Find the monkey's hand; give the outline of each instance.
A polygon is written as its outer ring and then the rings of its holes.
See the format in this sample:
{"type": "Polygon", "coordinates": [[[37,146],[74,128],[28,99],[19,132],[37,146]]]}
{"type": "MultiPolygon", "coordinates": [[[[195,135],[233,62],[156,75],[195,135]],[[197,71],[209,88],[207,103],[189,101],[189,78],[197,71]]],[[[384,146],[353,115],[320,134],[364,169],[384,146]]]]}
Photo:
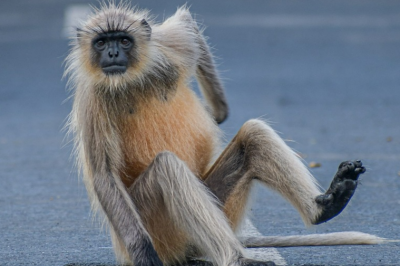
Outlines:
{"type": "Polygon", "coordinates": [[[365,167],[362,166],[362,162],[358,160],[359,161],[350,161],[342,162],[339,166],[338,170],[328,190],[323,194],[316,197],[315,200],[317,203],[323,210],[319,217],[315,220],[314,224],[319,224],[327,221],[338,215],[346,206],[355,192],[358,182],[358,176],[366,171],[365,167]]]}
{"type": "Polygon", "coordinates": [[[163,266],[163,264],[151,243],[147,243],[147,240],[142,243],[143,245],[139,250],[138,254],[135,257],[133,261],[135,266],[163,266]]]}

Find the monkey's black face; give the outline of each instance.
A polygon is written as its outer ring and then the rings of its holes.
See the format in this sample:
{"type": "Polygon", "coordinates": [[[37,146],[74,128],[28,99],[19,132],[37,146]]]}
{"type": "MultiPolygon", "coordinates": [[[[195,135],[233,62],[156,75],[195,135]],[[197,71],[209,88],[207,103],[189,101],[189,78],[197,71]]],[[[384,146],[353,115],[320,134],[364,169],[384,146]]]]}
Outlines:
{"type": "Polygon", "coordinates": [[[95,60],[97,64],[101,67],[104,73],[108,75],[121,74],[125,73],[129,65],[131,59],[130,53],[134,46],[134,38],[130,35],[124,32],[106,32],[98,35],[92,42],[92,47],[95,53],[95,60]]]}

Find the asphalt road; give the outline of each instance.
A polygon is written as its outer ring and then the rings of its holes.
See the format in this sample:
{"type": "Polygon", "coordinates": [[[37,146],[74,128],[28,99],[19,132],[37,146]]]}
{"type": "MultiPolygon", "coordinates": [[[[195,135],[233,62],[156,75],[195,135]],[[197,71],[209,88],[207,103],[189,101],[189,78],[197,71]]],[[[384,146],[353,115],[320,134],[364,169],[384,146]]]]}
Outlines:
{"type": "MultiPolygon", "coordinates": [[[[210,38],[224,78],[231,110],[230,118],[222,125],[228,141],[247,119],[261,117],[271,122],[290,146],[302,154],[307,164],[313,161],[320,163],[322,167],[311,169],[323,187],[327,188],[339,162],[350,159],[362,159],[368,170],[350,204],[340,216],[323,225],[307,229],[303,225],[297,212],[276,194],[257,186],[250,214],[254,224],[263,235],[284,235],[356,230],[400,240],[400,1],[261,1],[217,1],[189,1],[192,11],[207,28],[205,32],[210,38]]],[[[65,16],[70,7],[79,4],[88,5],[82,1],[16,0],[12,1],[2,0],[0,4],[0,265],[115,265],[109,237],[92,220],[85,190],[74,169],[70,155],[71,145],[65,138],[62,128],[71,106],[62,76],[64,59],[68,52],[68,41],[64,36],[65,16]]],[[[376,246],[306,247],[277,249],[287,265],[400,265],[400,243],[376,246]]],[[[160,21],[174,12],[185,1],[151,1],[136,1],[140,7],[151,9],[160,21]]]]}

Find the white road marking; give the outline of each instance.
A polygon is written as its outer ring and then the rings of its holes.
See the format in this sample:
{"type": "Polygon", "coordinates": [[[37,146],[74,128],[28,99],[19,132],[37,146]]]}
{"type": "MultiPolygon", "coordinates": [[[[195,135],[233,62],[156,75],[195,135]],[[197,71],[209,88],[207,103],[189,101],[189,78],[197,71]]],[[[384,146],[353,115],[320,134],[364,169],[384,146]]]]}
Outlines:
{"type": "Polygon", "coordinates": [[[208,18],[207,21],[220,26],[236,26],[254,27],[277,28],[323,28],[332,27],[330,28],[345,27],[347,28],[352,27],[385,28],[400,25],[400,20],[398,16],[352,16],[332,15],[328,16],[310,15],[292,15],[288,14],[274,15],[270,14],[260,15],[253,15],[239,14],[241,15],[229,16],[223,16],[208,18]]]}
{"type": "MultiPolygon", "coordinates": [[[[259,15],[254,15],[241,14],[233,16],[225,16],[221,15],[217,17],[213,16],[207,17],[207,25],[213,25],[229,27],[235,27],[239,26],[250,27],[281,28],[331,28],[344,27],[349,28],[353,27],[384,28],[396,26],[400,26],[400,18],[397,16],[354,16],[332,15],[327,16],[313,15],[299,15],[283,14],[275,15],[271,14],[259,15]]],[[[63,37],[71,37],[74,33],[76,28],[80,22],[86,19],[91,12],[91,8],[87,5],[69,5],[65,11],[64,22],[63,37]]]]}
{"type": "Polygon", "coordinates": [[[340,160],[344,158],[345,157],[358,158],[362,158],[365,160],[389,161],[400,161],[400,156],[399,154],[381,153],[355,153],[348,155],[349,154],[337,153],[331,153],[325,152],[323,153],[313,153],[313,157],[316,158],[327,160],[340,160]]]}
{"type": "MultiPolygon", "coordinates": [[[[272,261],[276,263],[278,265],[287,265],[287,263],[277,250],[276,248],[254,248],[250,249],[246,249],[246,256],[253,259],[264,261],[272,261]]],[[[261,236],[262,234],[257,230],[249,219],[245,219],[245,220],[242,226],[242,230],[240,234],[243,236],[261,236]]]]}

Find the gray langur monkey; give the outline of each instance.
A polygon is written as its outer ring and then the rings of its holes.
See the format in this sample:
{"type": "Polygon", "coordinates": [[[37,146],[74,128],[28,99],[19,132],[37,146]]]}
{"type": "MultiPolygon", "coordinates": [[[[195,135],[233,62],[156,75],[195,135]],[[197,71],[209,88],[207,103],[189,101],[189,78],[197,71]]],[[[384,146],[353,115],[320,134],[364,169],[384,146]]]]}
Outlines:
{"type": "MultiPolygon", "coordinates": [[[[103,212],[109,226],[117,259],[124,263],[132,263],[137,266],[155,266],[188,263],[190,258],[206,257],[217,266],[242,265],[255,262],[244,258],[243,247],[274,246],[354,244],[371,244],[385,241],[379,237],[355,232],[343,234],[300,236],[290,238],[274,237],[251,238],[239,240],[234,233],[243,217],[252,181],[257,179],[270,188],[277,191],[297,209],[306,225],[322,223],[339,214],[351,198],[356,188],[358,176],[366,171],[360,161],[342,162],[329,189],[324,193],[320,191],[314,178],[296,155],[267,123],[256,119],[246,122],[214,163],[220,140],[220,132],[217,124],[224,121],[228,113],[227,101],[209,47],[198,26],[186,7],[179,8],[175,14],[160,24],[155,23],[147,12],[132,8],[127,3],[117,4],[112,2],[97,9],[77,31],[67,63],[66,74],[69,78],[69,84],[74,90],[74,101],[68,124],[74,138],[77,159],[94,210],[103,212]],[[188,85],[192,76],[197,78],[209,107],[205,107],[188,85]]],[[[274,265],[274,262],[256,262],[264,265],[274,265]]]]}

